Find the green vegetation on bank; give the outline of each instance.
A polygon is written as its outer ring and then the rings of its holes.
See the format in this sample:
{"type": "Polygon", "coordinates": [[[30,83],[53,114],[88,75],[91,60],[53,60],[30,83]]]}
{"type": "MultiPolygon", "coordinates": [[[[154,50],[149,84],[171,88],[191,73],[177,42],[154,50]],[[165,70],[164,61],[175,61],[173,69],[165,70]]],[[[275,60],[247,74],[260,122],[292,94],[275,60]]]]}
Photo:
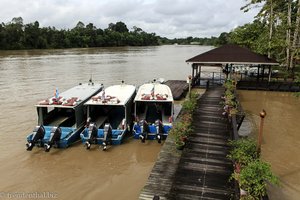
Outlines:
{"type": "Polygon", "coordinates": [[[128,29],[126,24],[123,22],[110,23],[107,28],[104,29],[98,28],[91,23],[85,24],[79,21],[74,28],[65,30],[59,30],[54,27],[41,27],[38,21],[24,25],[22,17],[15,17],[9,23],[0,22],[0,49],[5,50],[34,49],[63,48],[75,48],[98,47],[132,46],[144,46],[166,44],[185,44],[208,45],[218,45],[218,37],[204,38],[195,38],[191,37],[176,39],[170,39],[158,36],[154,33],[147,33],[140,28],[135,26],[130,30],[128,29]]]}
{"type": "Polygon", "coordinates": [[[167,39],[169,38],[160,38],[161,45],[162,44],[171,44],[188,45],[200,45],[211,46],[215,46],[219,45],[219,38],[217,37],[213,37],[213,36],[209,38],[206,37],[204,38],[193,37],[181,38],[167,39]]]}
{"type": "Polygon", "coordinates": [[[36,49],[59,48],[105,47],[108,46],[138,46],[159,45],[159,38],[153,33],[147,33],[140,28],[134,26],[132,31],[129,31],[125,23],[121,22],[114,23],[110,23],[107,28],[103,30],[94,26],[92,23],[85,25],[81,22],[77,23],[76,27],[66,30],[59,30],[54,27],[40,27],[38,20],[36,22],[27,24],[23,24],[23,20],[21,17],[13,18],[11,22],[0,24],[0,49],[17,49],[36,49]]]}
{"type": "Polygon", "coordinates": [[[240,189],[244,191],[243,194],[241,191],[241,199],[258,200],[263,198],[267,193],[267,184],[279,185],[279,181],[278,177],[274,175],[269,164],[263,161],[256,150],[256,143],[253,139],[243,138],[229,142],[231,150],[228,156],[234,163],[235,168],[233,174],[232,172],[231,178],[237,181],[239,185],[240,189]]]}
{"type": "Polygon", "coordinates": [[[240,9],[246,12],[250,10],[251,8],[259,6],[260,10],[253,22],[238,27],[228,33],[225,32],[220,35],[219,39],[219,43],[222,44],[232,43],[247,47],[256,52],[261,54],[268,55],[268,57],[276,59],[288,72],[292,72],[299,71],[300,57],[300,0],[293,1],[291,0],[284,1],[278,0],[247,0],[247,4],[240,9]]]}
{"type": "Polygon", "coordinates": [[[196,108],[197,104],[197,99],[200,95],[196,93],[191,93],[189,98],[188,98],[184,101],[182,105],[182,109],[177,119],[169,133],[170,136],[175,138],[175,142],[176,148],[181,150],[184,148],[186,140],[187,140],[189,135],[191,134],[192,128],[192,116],[196,108]]]}

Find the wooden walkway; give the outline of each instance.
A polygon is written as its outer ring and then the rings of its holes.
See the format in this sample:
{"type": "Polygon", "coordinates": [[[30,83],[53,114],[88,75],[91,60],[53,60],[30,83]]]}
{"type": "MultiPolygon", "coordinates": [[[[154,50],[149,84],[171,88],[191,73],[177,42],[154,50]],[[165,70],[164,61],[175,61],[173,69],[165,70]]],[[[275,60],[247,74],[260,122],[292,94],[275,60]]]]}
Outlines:
{"type": "Polygon", "coordinates": [[[164,83],[169,86],[172,92],[172,93],[174,100],[178,100],[184,97],[188,91],[188,83],[186,81],[182,80],[169,80],[164,83]]]}
{"type": "Polygon", "coordinates": [[[222,108],[220,104],[220,97],[224,90],[222,87],[216,87],[208,90],[198,101],[198,108],[193,117],[193,132],[186,147],[183,151],[181,155],[176,153],[174,142],[170,141],[169,136],[150,175],[147,183],[140,195],[140,199],[153,199],[154,195],[158,196],[162,199],[181,199],[185,200],[202,199],[231,199],[233,196],[233,185],[228,181],[233,170],[231,162],[226,157],[229,149],[227,142],[229,138],[228,123],[227,119],[222,116],[222,108]]]}

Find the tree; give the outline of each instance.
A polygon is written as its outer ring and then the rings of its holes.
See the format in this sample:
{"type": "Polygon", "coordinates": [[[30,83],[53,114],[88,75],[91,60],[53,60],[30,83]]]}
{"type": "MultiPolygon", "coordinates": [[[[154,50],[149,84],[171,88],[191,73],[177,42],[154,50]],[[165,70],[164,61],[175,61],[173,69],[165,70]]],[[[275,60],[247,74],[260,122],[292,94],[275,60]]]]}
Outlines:
{"type": "MultiPolygon", "coordinates": [[[[299,48],[297,48],[299,39],[300,10],[300,1],[288,0],[283,1],[281,0],[249,0],[247,4],[244,7],[240,8],[246,12],[254,6],[261,5],[261,9],[256,18],[258,20],[264,25],[262,27],[265,31],[268,30],[268,35],[264,40],[260,40],[265,44],[268,44],[267,52],[269,57],[276,57],[281,63],[285,65],[287,70],[293,70],[295,65],[294,61],[295,61],[294,57],[297,53],[299,48]]],[[[251,50],[257,51],[259,50],[255,48],[251,50]]],[[[262,37],[259,38],[263,39],[262,37]]]]}
{"type": "Polygon", "coordinates": [[[24,25],[21,17],[13,18],[8,24],[2,23],[0,25],[0,49],[18,49],[57,48],[73,48],[90,47],[113,46],[120,46],[131,45],[135,46],[142,45],[158,45],[158,37],[153,33],[147,33],[138,28],[133,32],[129,32],[125,23],[121,22],[114,23],[110,23],[108,28],[103,31],[103,30],[93,25],[93,23],[89,23],[85,26],[83,22],[79,21],[74,28],[66,30],[58,30],[54,27],[40,27],[38,21],[24,25]]]}
{"type": "Polygon", "coordinates": [[[96,46],[97,30],[95,26],[91,23],[90,22],[87,26],[86,24],[85,34],[87,37],[86,36],[87,44],[90,47],[94,47],[96,46]]]}
{"type": "Polygon", "coordinates": [[[267,30],[263,27],[265,27],[263,23],[258,20],[256,20],[252,23],[246,24],[235,29],[230,33],[230,40],[231,42],[251,49],[258,53],[263,54],[267,54],[268,48],[265,44],[266,42],[267,34],[267,30]]]}
{"type": "Polygon", "coordinates": [[[297,55],[297,44],[299,41],[298,48],[300,47],[299,28],[300,30],[300,0],[298,0],[298,4],[297,7],[298,5],[296,16],[295,25],[295,29],[293,37],[293,40],[291,48],[291,53],[290,64],[290,68],[293,69],[294,63],[294,58],[296,53],[297,55]]]}
{"type": "Polygon", "coordinates": [[[21,49],[24,47],[23,44],[24,39],[23,24],[23,19],[20,17],[16,17],[18,18],[13,18],[11,22],[7,24],[6,24],[5,28],[6,36],[6,45],[7,49],[21,49]]]}
{"type": "Polygon", "coordinates": [[[27,48],[35,48],[33,49],[39,48],[41,42],[40,33],[39,23],[36,20],[36,22],[28,24],[25,25],[24,32],[24,46],[27,48]]]}
{"type": "Polygon", "coordinates": [[[224,45],[229,43],[229,33],[225,32],[223,32],[223,34],[222,32],[218,38],[217,44],[220,45],[224,45]]]}
{"type": "Polygon", "coordinates": [[[115,25],[115,31],[119,32],[120,33],[124,33],[129,31],[125,23],[124,23],[120,21],[121,22],[117,22],[115,25]]]}
{"type": "Polygon", "coordinates": [[[21,25],[19,26],[23,26],[23,18],[21,17],[14,17],[11,22],[11,23],[21,25]]]}
{"type": "Polygon", "coordinates": [[[85,26],[83,22],[79,21],[76,26],[75,29],[82,29],[80,30],[84,29],[85,26]]]}
{"type": "Polygon", "coordinates": [[[132,27],[134,28],[132,28],[134,33],[136,33],[140,34],[144,31],[140,28],[135,26],[132,27]]]}

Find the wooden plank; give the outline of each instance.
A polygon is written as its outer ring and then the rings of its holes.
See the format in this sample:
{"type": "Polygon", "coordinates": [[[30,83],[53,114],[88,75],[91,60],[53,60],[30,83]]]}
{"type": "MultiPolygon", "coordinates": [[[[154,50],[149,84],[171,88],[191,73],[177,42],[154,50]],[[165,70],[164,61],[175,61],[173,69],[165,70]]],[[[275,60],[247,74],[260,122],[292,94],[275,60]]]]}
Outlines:
{"type": "Polygon", "coordinates": [[[200,99],[197,104],[198,110],[205,110],[205,118],[202,111],[196,112],[193,117],[193,132],[190,138],[192,140],[182,152],[175,149],[174,140],[170,137],[168,137],[160,153],[157,161],[152,170],[147,182],[140,195],[140,199],[146,200],[151,199],[156,195],[163,199],[229,199],[234,192],[229,181],[229,178],[233,170],[231,161],[227,157],[229,149],[227,142],[229,137],[228,130],[228,124],[221,112],[217,112],[223,108],[219,103],[220,97],[224,88],[215,88],[207,91],[200,99]]]}
{"type": "Polygon", "coordinates": [[[169,86],[172,92],[173,98],[174,100],[178,100],[184,97],[186,94],[188,90],[188,85],[186,81],[180,80],[169,80],[164,83],[169,86]]]}

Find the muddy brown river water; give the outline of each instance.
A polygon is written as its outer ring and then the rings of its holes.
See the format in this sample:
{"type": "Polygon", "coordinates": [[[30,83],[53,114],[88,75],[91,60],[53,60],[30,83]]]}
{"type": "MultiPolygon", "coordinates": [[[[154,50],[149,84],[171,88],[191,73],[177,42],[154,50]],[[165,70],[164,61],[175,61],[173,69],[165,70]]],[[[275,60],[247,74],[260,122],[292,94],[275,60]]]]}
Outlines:
{"type": "Polygon", "coordinates": [[[250,91],[239,91],[240,99],[243,107],[253,120],[255,128],[259,127],[260,120],[259,113],[262,109],[266,110],[267,114],[264,125],[262,149],[262,159],[270,163],[274,172],[280,179],[281,183],[280,187],[269,187],[269,195],[270,199],[279,200],[283,199],[294,200],[300,199],[300,98],[294,97],[292,93],[276,92],[250,91]]]}
{"type": "MultiPolygon", "coordinates": [[[[85,49],[14,51],[0,51],[0,199],[17,199],[37,195],[45,195],[58,199],[122,199],[126,200],[137,199],[147,179],[161,148],[156,142],[149,142],[142,144],[138,141],[128,138],[121,146],[114,146],[106,152],[99,151],[96,147],[89,152],[79,143],[67,149],[52,149],[50,153],[46,153],[41,149],[34,149],[31,153],[25,150],[26,137],[36,124],[37,119],[34,104],[38,101],[52,95],[56,87],[61,91],[69,88],[81,82],[85,82],[92,76],[95,82],[102,83],[106,86],[120,83],[122,79],[129,84],[139,85],[154,78],[177,79],[185,80],[187,75],[191,73],[191,67],[185,63],[186,59],[208,50],[213,47],[189,46],[178,46],[138,47],[106,48],[85,49]]],[[[283,185],[279,188],[270,188],[270,199],[290,199],[295,200],[300,198],[300,100],[288,93],[241,91],[240,95],[244,109],[251,115],[256,126],[259,121],[258,113],[263,107],[267,112],[262,150],[263,159],[271,163],[274,171],[280,178],[283,185]]]]}
{"type": "Polygon", "coordinates": [[[88,151],[79,143],[67,149],[52,149],[50,153],[46,153],[41,149],[34,149],[31,153],[25,150],[26,137],[32,130],[36,124],[37,117],[34,106],[37,101],[53,95],[56,86],[61,91],[72,87],[80,82],[87,82],[92,75],[94,82],[102,83],[106,86],[120,83],[123,79],[126,83],[138,85],[160,77],[167,79],[178,79],[184,80],[191,72],[191,67],[185,63],[185,60],[212,47],[191,46],[160,46],[156,47],[131,47],[83,49],[16,51],[0,51],[0,163],[0,199],[15,199],[36,197],[32,195],[46,195],[60,199],[122,199],[126,200],[137,199],[141,190],[145,183],[162,146],[156,142],[147,142],[143,144],[129,137],[122,145],[110,148],[107,152],[103,152],[96,148],[88,151]]]}

